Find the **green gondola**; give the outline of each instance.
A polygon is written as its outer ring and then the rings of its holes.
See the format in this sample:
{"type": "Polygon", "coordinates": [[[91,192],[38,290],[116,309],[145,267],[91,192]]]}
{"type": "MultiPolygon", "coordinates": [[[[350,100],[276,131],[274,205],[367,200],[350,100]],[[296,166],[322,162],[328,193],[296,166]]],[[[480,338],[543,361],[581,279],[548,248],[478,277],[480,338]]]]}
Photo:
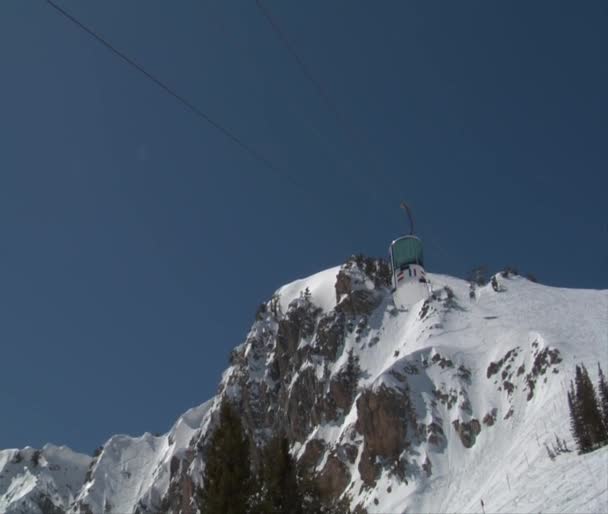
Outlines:
{"type": "Polygon", "coordinates": [[[406,203],[400,205],[405,211],[410,221],[410,234],[394,240],[391,244],[389,250],[393,279],[393,289],[395,304],[406,307],[428,297],[430,291],[430,287],[424,267],[424,254],[422,241],[414,233],[414,227],[411,212],[406,203]]]}

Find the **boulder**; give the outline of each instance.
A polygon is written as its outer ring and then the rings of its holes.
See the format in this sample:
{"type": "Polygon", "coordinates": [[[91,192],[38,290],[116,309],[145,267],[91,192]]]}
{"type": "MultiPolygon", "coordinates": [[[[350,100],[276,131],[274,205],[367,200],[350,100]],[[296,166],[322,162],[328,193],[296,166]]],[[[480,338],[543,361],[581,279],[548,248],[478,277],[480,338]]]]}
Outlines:
{"type": "Polygon", "coordinates": [[[474,418],[467,422],[462,422],[459,420],[455,420],[452,424],[459,436],[463,445],[467,448],[471,448],[475,443],[477,435],[481,432],[481,425],[477,419],[474,418]]]}

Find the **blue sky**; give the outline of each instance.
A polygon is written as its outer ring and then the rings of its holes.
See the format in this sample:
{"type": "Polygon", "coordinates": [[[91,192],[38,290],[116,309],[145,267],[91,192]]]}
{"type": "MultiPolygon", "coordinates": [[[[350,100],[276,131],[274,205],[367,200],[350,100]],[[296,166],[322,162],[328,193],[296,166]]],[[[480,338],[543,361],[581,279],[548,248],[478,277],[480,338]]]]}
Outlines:
{"type": "Polygon", "coordinates": [[[8,0],[0,3],[0,141],[0,448],[57,443],[90,452],[113,433],[165,432],[181,412],[213,395],[231,348],[243,340],[258,304],[282,284],[343,262],[352,252],[384,256],[389,242],[407,228],[398,204],[402,198],[412,204],[429,271],[463,276],[472,266],[485,263],[492,271],[510,263],[554,286],[608,288],[608,222],[606,215],[608,132],[607,6],[605,2],[291,2],[265,1],[308,66],[336,104],[345,121],[336,121],[252,2],[185,1],[59,2],[68,10],[272,161],[281,172],[267,169],[42,2],[8,0]]]}

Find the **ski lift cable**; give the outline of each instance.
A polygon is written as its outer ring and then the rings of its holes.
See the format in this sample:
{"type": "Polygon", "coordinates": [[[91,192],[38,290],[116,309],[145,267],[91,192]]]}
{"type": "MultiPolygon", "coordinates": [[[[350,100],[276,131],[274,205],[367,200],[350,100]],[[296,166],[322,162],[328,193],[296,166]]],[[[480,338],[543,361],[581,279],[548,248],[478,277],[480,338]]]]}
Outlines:
{"type": "Polygon", "coordinates": [[[304,75],[314,87],[317,93],[328,109],[334,116],[338,122],[342,125],[343,121],[341,114],[320,82],[316,79],[293,46],[286,34],[268,8],[263,4],[261,0],[256,0],[257,7],[269,23],[277,36],[297,63],[304,75]]]}
{"type": "Polygon", "coordinates": [[[409,220],[410,224],[410,235],[414,235],[414,225],[413,216],[410,208],[408,204],[403,201],[402,201],[400,205],[400,206],[405,212],[409,220]]]}
{"type": "Polygon", "coordinates": [[[68,20],[99,42],[115,55],[135,69],[179,102],[198,117],[203,120],[209,125],[221,133],[226,137],[256,160],[261,163],[270,171],[284,179],[286,179],[294,185],[300,188],[301,184],[291,175],[287,174],[261,153],[246,143],[232,131],[219,122],[213,119],[182,95],[175,91],[159,78],[149,72],[134,60],[118,49],[100,35],[80,21],[75,17],[57,4],[52,0],[46,0],[47,4],[68,20]]]}
{"type": "MultiPolygon", "coordinates": [[[[291,42],[286,33],[281,27],[269,8],[264,4],[262,0],[256,0],[256,5],[268,22],[279,39],[294,59],[300,68],[303,74],[313,86],[327,108],[350,139],[352,145],[360,149],[367,148],[363,143],[361,138],[351,123],[348,123],[320,81],[317,80],[291,42]]],[[[445,258],[449,258],[448,254],[442,248],[429,234],[424,239],[428,239],[431,244],[436,247],[445,258]]],[[[414,225],[411,211],[406,204],[405,210],[410,220],[411,228],[411,234],[414,234],[414,225]]],[[[363,151],[364,158],[367,160],[369,165],[373,167],[373,162],[368,152],[363,151]]],[[[376,190],[372,181],[368,181],[369,186],[368,191],[376,190]]]]}
{"type": "MultiPolygon", "coordinates": [[[[334,169],[335,176],[343,180],[349,180],[350,185],[360,193],[363,198],[369,193],[369,188],[364,187],[355,180],[348,174],[344,174],[340,173],[338,169],[334,169]]],[[[323,142],[327,148],[333,147],[327,140],[320,131],[313,129],[315,136],[316,136],[323,140],[323,142]]],[[[225,33],[227,28],[224,22],[226,20],[220,20],[219,23],[225,33]]],[[[216,8],[215,12],[216,16],[222,18],[222,10],[217,10],[216,8]]],[[[328,95],[325,97],[329,100],[328,95]]],[[[304,66],[304,62],[300,63],[304,66]]],[[[334,115],[339,116],[339,113],[334,115]]]]}
{"type": "MultiPolygon", "coordinates": [[[[352,123],[348,122],[321,82],[314,75],[299,54],[290,40],[286,33],[268,7],[260,0],[256,0],[256,4],[259,10],[269,23],[272,29],[287,51],[294,58],[302,73],[313,86],[325,106],[335,119],[338,125],[348,137],[352,146],[359,149],[369,167],[373,169],[375,164],[368,151],[362,151],[366,146],[363,139],[355,129],[352,123]]],[[[369,192],[375,188],[368,188],[369,192]]]]}
{"type": "MultiPolygon", "coordinates": [[[[267,170],[298,187],[303,186],[293,176],[284,172],[262,154],[247,144],[230,130],[220,123],[214,120],[181,94],[176,92],[164,82],[149,72],[134,60],[121,51],[92,29],[81,22],[74,16],[58,5],[52,0],[46,0],[47,4],[64,17],[104,46],[112,53],[135,69],[179,102],[198,117],[229,139],[256,160],[263,164],[267,170]]],[[[338,121],[342,120],[340,113],[335,107],[319,82],[315,80],[304,63],[299,57],[266,8],[261,4],[260,0],[256,0],[260,8],[271,23],[277,34],[281,34],[281,40],[288,45],[290,52],[297,60],[305,74],[315,85],[316,89],[338,121]]],[[[356,139],[356,135],[351,132],[350,136],[356,139]]]]}

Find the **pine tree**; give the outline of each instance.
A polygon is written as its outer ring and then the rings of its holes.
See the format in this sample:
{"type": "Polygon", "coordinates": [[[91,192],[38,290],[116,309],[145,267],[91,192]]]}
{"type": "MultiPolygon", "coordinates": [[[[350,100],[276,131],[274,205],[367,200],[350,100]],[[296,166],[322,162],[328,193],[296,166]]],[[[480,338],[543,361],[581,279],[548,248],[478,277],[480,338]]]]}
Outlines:
{"type": "Polygon", "coordinates": [[[586,425],[590,436],[592,448],[604,445],[608,442],[608,434],[604,425],[595,388],[584,365],[581,365],[582,373],[582,380],[583,388],[581,398],[581,411],[585,425],[586,425]]]}
{"type": "Polygon", "coordinates": [[[324,507],[321,498],[320,492],[317,484],[312,474],[304,470],[299,470],[298,477],[298,486],[302,499],[302,514],[318,514],[322,512],[325,513],[324,507]]]}
{"type": "Polygon", "coordinates": [[[572,436],[580,453],[584,452],[586,447],[583,434],[583,428],[580,419],[579,410],[576,401],[576,393],[574,384],[571,380],[570,385],[570,389],[567,394],[568,403],[570,415],[570,425],[572,436]]]}
{"type": "Polygon", "coordinates": [[[250,467],[250,452],[249,443],[239,417],[228,403],[224,402],[221,407],[219,423],[211,437],[209,450],[205,462],[206,467],[203,482],[203,487],[198,496],[199,510],[206,514],[249,514],[252,510],[250,503],[250,497],[253,491],[253,480],[250,467]]]}
{"type": "Polygon", "coordinates": [[[261,478],[263,491],[261,504],[258,509],[262,514],[280,514],[284,513],[297,514],[303,514],[303,498],[298,483],[297,470],[295,462],[289,452],[289,441],[283,436],[275,438],[269,442],[263,453],[263,458],[261,478]]]}
{"type": "Polygon", "coordinates": [[[352,347],[348,352],[348,354],[346,366],[343,372],[348,389],[350,392],[352,398],[356,394],[361,370],[359,363],[359,356],[354,355],[352,347]]]}
{"type": "Polygon", "coordinates": [[[602,417],[604,423],[604,427],[608,430],[608,384],[598,361],[598,366],[599,382],[598,387],[600,400],[600,404],[602,417]]]}
{"type": "Polygon", "coordinates": [[[312,295],[310,290],[309,287],[306,287],[304,291],[303,296],[304,300],[305,300],[309,302],[311,301],[312,295]]]}
{"type": "Polygon", "coordinates": [[[388,262],[383,259],[379,259],[377,262],[376,278],[377,278],[376,286],[380,286],[389,287],[392,281],[392,272],[388,262]]]}
{"type": "Polygon", "coordinates": [[[352,258],[356,264],[359,269],[363,269],[365,258],[366,257],[362,254],[355,254],[352,258]]]}
{"type": "Polygon", "coordinates": [[[32,455],[31,460],[34,466],[35,467],[39,466],[40,462],[41,452],[42,451],[37,449],[37,450],[34,451],[32,455]]]}
{"type": "Polygon", "coordinates": [[[580,453],[588,452],[598,447],[608,443],[608,431],[601,414],[596,392],[585,366],[581,364],[576,366],[575,380],[575,384],[571,384],[571,390],[568,394],[568,398],[571,414],[571,423],[572,431],[580,453]]]}
{"type": "Polygon", "coordinates": [[[585,409],[588,405],[588,400],[586,397],[584,376],[581,366],[576,365],[575,378],[575,389],[574,404],[576,416],[576,420],[578,439],[579,452],[584,453],[590,451],[592,448],[593,443],[586,416],[585,415],[585,409]],[[587,405],[583,406],[583,402],[587,405]]]}
{"type": "Polygon", "coordinates": [[[486,266],[481,265],[474,268],[468,273],[467,278],[468,282],[479,286],[485,286],[488,282],[487,275],[488,271],[486,266]]]}

